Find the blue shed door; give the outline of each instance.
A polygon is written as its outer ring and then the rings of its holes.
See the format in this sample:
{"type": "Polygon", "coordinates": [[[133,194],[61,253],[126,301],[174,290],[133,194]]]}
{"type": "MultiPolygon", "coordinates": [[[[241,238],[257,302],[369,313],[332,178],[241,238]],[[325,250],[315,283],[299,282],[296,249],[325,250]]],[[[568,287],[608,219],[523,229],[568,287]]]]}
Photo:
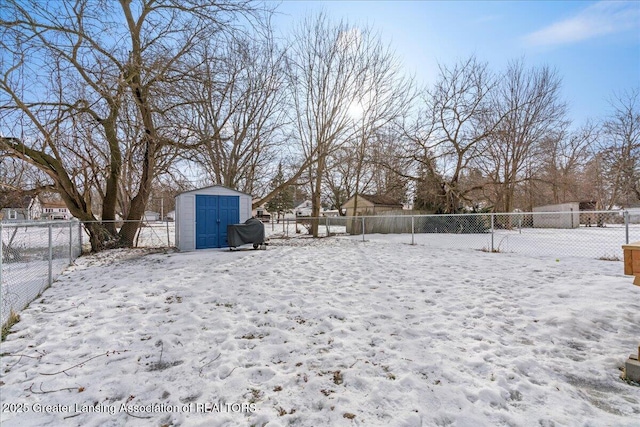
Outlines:
{"type": "Polygon", "coordinates": [[[196,195],[196,249],[219,248],[228,246],[227,237],[227,224],[234,224],[239,222],[239,196],[196,195]]]}

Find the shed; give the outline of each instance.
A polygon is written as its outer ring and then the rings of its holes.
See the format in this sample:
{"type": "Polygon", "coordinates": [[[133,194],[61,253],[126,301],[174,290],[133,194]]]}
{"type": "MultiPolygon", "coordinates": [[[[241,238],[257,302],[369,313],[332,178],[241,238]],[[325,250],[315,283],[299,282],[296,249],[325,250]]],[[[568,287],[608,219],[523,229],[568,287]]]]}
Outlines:
{"type": "Polygon", "coordinates": [[[558,228],[569,229],[579,227],[580,221],[580,214],[579,203],[575,202],[566,203],[551,205],[541,206],[533,208],[533,228],[558,228]]]}
{"type": "MultiPolygon", "coordinates": [[[[629,216],[628,219],[631,224],[640,224],[640,207],[632,206],[625,209],[628,213],[629,216]]],[[[599,223],[598,221],[598,226],[603,226],[602,221],[602,219],[599,223]]],[[[599,215],[599,219],[600,218],[604,215],[599,215]]]]}
{"type": "Polygon", "coordinates": [[[402,203],[390,197],[382,195],[377,195],[359,194],[354,196],[344,203],[342,207],[346,210],[346,216],[367,215],[376,215],[383,212],[394,211],[394,210],[398,211],[403,209],[402,203]],[[357,211],[354,211],[354,206],[357,198],[357,211]]]}
{"type": "Polygon", "coordinates": [[[152,222],[159,221],[160,219],[160,213],[153,211],[148,210],[144,212],[144,221],[147,222],[152,222]]]}
{"type": "MultiPolygon", "coordinates": [[[[352,220],[346,222],[346,232],[350,234],[358,234],[362,233],[361,222],[355,221],[354,216],[376,216],[385,213],[390,214],[394,211],[402,211],[403,207],[402,203],[390,197],[383,195],[357,194],[352,197],[341,206],[346,212],[346,217],[352,217],[352,220]],[[356,203],[357,196],[357,208],[354,210],[356,203]]],[[[383,219],[380,221],[369,218],[365,227],[368,231],[376,233],[389,233],[388,219],[383,219]]],[[[391,220],[392,224],[396,220],[391,220]]]]}
{"type": "Polygon", "coordinates": [[[175,239],[177,248],[182,251],[190,251],[200,249],[227,247],[227,225],[232,224],[242,223],[251,217],[252,197],[248,194],[244,193],[219,185],[215,185],[181,193],[176,196],[175,211],[175,223],[175,239]]]}

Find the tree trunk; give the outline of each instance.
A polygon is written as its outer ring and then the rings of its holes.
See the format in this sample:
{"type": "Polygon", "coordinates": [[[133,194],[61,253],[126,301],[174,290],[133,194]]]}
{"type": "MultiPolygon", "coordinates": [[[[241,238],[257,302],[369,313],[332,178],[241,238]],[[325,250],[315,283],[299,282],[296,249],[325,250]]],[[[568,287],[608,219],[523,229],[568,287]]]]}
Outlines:
{"type": "Polygon", "coordinates": [[[133,246],[135,237],[138,230],[145,211],[148,199],[151,193],[154,167],[155,165],[155,157],[154,142],[150,136],[148,136],[143,164],[142,175],[139,187],[138,192],[131,202],[131,206],[125,222],[122,227],[119,234],[120,242],[123,246],[129,247],[133,246]]]}
{"type": "Polygon", "coordinates": [[[322,175],[324,171],[326,160],[326,155],[322,154],[319,159],[316,171],[317,174],[315,178],[314,189],[312,193],[312,209],[311,214],[312,218],[311,223],[311,232],[314,237],[319,237],[318,230],[319,232],[319,223],[318,219],[320,215],[321,201],[322,179],[322,175]]]}
{"type": "Polygon", "coordinates": [[[106,186],[102,209],[102,216],[103,225],[114,237],[117,233],[115,219],[118,190],[118,185],[120,178],[122,166],[122,156],[115,126],[115,119],[110,118],[103,126],[109,147],[110,163],[109,173],[106,179],[106,186]]]}

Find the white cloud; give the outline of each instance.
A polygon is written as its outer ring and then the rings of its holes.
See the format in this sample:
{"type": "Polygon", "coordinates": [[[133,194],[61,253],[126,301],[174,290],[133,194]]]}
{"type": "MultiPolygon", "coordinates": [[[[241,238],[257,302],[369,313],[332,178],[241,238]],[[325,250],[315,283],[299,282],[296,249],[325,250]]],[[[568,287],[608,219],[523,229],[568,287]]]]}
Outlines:
{"type": "Polygon", "coordinates": [[[640,30],[640,4],[636,1],[601,1],[583,10],[575,16],[552,24],[542,29],[525,36],[525,42],[530,45],[555,45],[575,43],[592,38],[634,29],[640,30]]]}

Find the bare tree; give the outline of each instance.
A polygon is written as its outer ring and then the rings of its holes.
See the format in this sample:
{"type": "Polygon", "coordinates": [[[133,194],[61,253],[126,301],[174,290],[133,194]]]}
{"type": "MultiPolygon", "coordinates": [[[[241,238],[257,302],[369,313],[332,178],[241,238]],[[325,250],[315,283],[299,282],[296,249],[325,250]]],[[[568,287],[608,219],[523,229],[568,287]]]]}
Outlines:
{"type": "MultiPolygon", "coordinates": [[[[307,178],[311,184],[312,216],[319,217],[326,170],[330,162],[331,155],[360,131],[361,135],[358,139],[359,154],[356,158],[361,160],[366,149],[361,143],[370,137],[374,131],[382,126],[401,110],[398,100],[400,96],[395,97],[390,88],[396,87],[398,72],[396,60],[388,48],[382,45],[377,35],[369,28],[355,28],[344,22],[333,24],[323,13],[306,19],[294,31],[288,59],[288,72],[293,106],[292,113],[295,137],[301,144],[301,151],[305,159],[316,159],[307,170],[307,178]],[[386,76],[390,82],[383,81],[386,76]]],[[[317,237],[318,223],[313,222],[311,232],[317,237]]]]}
{"type": "Polygon", "coordinates": [[[480,63],[473,56],[450,67],[441,65],[439,78],[435,85],[424,93],[423,100],[424,105],[417,122],[405,131],[411,142],[406,149],[408,157],[415,163],[413,179],[418,182],[424,181],[436,189],[437,199],[429,203],[430,207],[443,213],[455,213],[462,209],[465,201],[469,201],[467,195],[482,187],[478,185],[466,186],[461,185],[464,172],[484,153],[482,145],[497,127],[502,116],[496,111],[491,109],[490,96],[496,85],[496,80],[485,63],[480,63]]]}
{"type": "Polygon", "coordinates": [[[519,60],[509,64],[495,93],[493,109],[498,112],[501,119],[498,125],[486,138],[482,148],[483,157],[480,163],[492,182],[494,194],[492,198],[496,210],[509,213],[514,207],[514,196],[518,185],[531,179],[530,174],[525,174],[526,170],[532,170],[532,163],[540,158],[542,143],[550,138],[558,138],[558,134],[566,127],[565,119],[566,105],[560,99],[561,80],[556,72],[547,67],[526,69],[523,61],[519,60]]]}
{"type": "MultiPolygon", "coordinates": [[[[583,179],[585,166],[592,156],[593,146],[598,136],[598,129],[592,123],[588,122],[578,129],[573,131],[564,131],[557,135],[551,135],[541,142],[541,166],[537,173],[533,172],[533,179],[544,184],[544,188],[539,188],[537,192],[546,197],[546,203],[563,203],[582,199],[587,196],[581,192],[581,183],[583,179]]],[[[534,206],[528,206],[529,210],[534,206]]]]}
{"type": "Polygon", "coordinates": [[[612,111],[602,124],[601,139],[598,144],[598,157],[600,170],[604,178],[600,191],[603,196],[603,207],[610,208],[617,204],[627,206],[640,200],[640,89],[636,88],[616,95],[610,101],[612,111]]]}
{"type": "Polygon", "coordinates": [[[255,185],[270,172],[271,165],[275,162],[276,150],[282,138],[279,132],[285,123],[284,116],[284,91],[283,53],[278,49],[270,36],[257,40],[239,34],[225,43],[208,43],[197,47],[200,53],[194,79],[187,79],[179,85],[187,106],[186,113],[193,118],[188,128],[201,145],[191,154],[191,159],[203,167],[208,181],[253,194],[255,185]]]}
{"type": "MultiPolygon", "coordinates": [[[[379,40],[374,39],[375,44],[371,46],[367,59],[367,67],[361,77],[363,90],[357,94],[352,107],[355,120],[355,134],[351,141],[354,164],[354,190],[351,194],[355,196],[353,208],[354,212],[358,212],[358,194],[365,191],[369,183],[376,180],[384,170],[375,167],[376,163],[371,156],[374,147],[383,144],[383,139],[391,130],[394,124],[402,122],[407,116],[415,96],[413,80],[403,75],[398,60],[388,48],[383,46],[379,40]]],[[[389,193],[396,190],[388,188],[388,182],[383,183],[378,179],[376,193],[389,193]]],[[[397,200],[404,201],[406,194],[397,200]]]]}
{"type": "MultiPolygon", "coordinates": [[[[380,194],[403,203],[407,196],[407,179],[397,172],[403,170],[397,159],[401,158],[398,151],[400,145],[395,142],[399,134],[382,129],[364,142],[358,138],[354,138],[348,141],[331,155],[325,173],[325,183],[324,198],[331,206],[342,214],[342,205],[356,194],[380,194]]],[[[354,201],[358,202],[358,196],[354,201]]]]}
{"type": "MultiPolygon", "coordinates": [[[[325,171],[325,188],[324,193],[328,204],[342,213],[342,206],[356,191],[355,178],[356,174],[355,170],[358,162],[356,159],[356,149],[349,144],[345,144],[333,153],[329,160],[330,162],[325,171]]],[[[369,181],[361,184],[363,189],[368,186],[369,181]]]]}
{"type": "Polygon", "coordinates": [[[34,168],[27,164],[12,156],[4,155],[0,155],[0,195],[18,192],[23,192],[27,189],[31,189],[33,194],[37,194],[44,191],[53,191],[52,187],[46,185],[46,178],[38,169],[34,168]]]}
{"type": "Polygon", "coordinates": [[[611,185],[606,175],[604,157],[603,153],[596,149],[592,154],[591,158],[586,162],[583,179],[581,183],[582,194],[586,194],[585,201],[595,201],[597,209],[610,209],[613,205],[611,195],[613,194],[611,185]]]}
{"type": "Polygon", "coordinates": [[[148,199],[157,170],[166,166],[164,155],[174,156],[169,148],[180,143],[175,127],[162,125],[169,120],[166,88],[190,71],[183,66],[195,45],[231,30],[239,15],[250,17],[259,10],[247,1],[186,1],[122,0],[115,2],[94,2],[86,0],[50,2],[7,0],[0,5],[0,26],[3,52],[0,81],[0,92],[9,99],[4,110],[10,114],[4,118],[24,117],[29,123],[29,130],[21,129],[22,138],[6,140],[2,147],[13,155],[36,166],[46,173],[74,216],[88,223],[93,250],[99,250],[108,235],[116,232],[112,227],[95,225],[96,217],[88,199],[91,185],[84,181],[88,176],[75,170],[87,168],[88,151],[99,149],[106,164],[92,166],[94,176],[102,168],[104,177],[96,179],[103,182],[102,221],[115,219],[120,184],[125,160],[136,161],[136,175],[125,177],[137,184],[127,203],[126,222],[119,232],[120,244],[131,245],[148,199]],[[71,118],[94,127],[92,148],[83,147],[84,155],[80,156],[69,146],[62,148],[61,140],[73,141],[71,118]],[[26,76],[31,79],[31,91],[24,89],[26,76]],[[126,105],[129,116],[122,116],[126,105]]]}
{"type": "MultiPolygon", "coordinates": [[[[334,25],[324,13],[314,17],[308,16],[294,31],[287,61],[287,69],[293,105],[292,116],[295,137],[300,142],[304,159],[315,159],[306,172],[308,180],[311,184],[312,212],[311,216],[318,217],[320,213],[322,186],[328,156],[347,139],[353,131],[353,121],[348,109],[358,92],[356,83],[362,70],[358,60],[359,45],[363,41],[358,32],[344,22],[334,25]]],[[[313,222],[311,232],[315,237],[318,232],[318,224],[313,222]]]]}
{"type": "Polygon", "coordinates": [[[371,183],[366,183],[374,189],[370,190],[365,186],[362,191],[372,191],[401,203],[408,201],[409,181],[407,178],[407,164],[402,159],[401,152],[403,145],[401,141],[403,137],[401,129],[394,125],[390,127],[383,129],[376,133],[375,137],[371,142],[365,162],[370,170],[370,175],[371,183]]]}

